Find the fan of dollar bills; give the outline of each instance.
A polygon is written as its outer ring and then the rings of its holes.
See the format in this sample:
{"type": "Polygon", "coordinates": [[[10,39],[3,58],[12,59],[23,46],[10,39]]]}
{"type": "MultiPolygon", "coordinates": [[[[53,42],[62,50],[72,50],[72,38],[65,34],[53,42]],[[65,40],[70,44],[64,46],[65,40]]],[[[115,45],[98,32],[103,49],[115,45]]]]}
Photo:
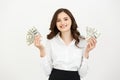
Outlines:
{"type": "Polygon", "coordinates": [[[34,27],[32,27],[32,28],[28,30],[26,37],[26,39],[27,45],[31,45],[34,41],[35,35],[40,34],[36,28],[34,27]]]}
{"type": "Polygon", "coordinates": [[[100,35],[100,33],[94,28],[90,27],[86,27],[86,31],[87,35],[86,37],[87,41],[90,37],[95,37],[97,39],[100,35]]]}

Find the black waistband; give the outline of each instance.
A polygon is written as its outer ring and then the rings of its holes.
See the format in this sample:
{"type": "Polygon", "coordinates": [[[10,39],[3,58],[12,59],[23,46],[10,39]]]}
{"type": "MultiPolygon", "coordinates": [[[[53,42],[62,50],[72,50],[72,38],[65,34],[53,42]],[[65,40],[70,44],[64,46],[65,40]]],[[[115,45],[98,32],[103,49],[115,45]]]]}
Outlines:
{"type": "Polygon", "coordinates": [[[78,73],[78,71],[74,71],[64,70],[53,68],[53,71],[63,72],[68,73],[68,72],[71,73],[78,73]]]}

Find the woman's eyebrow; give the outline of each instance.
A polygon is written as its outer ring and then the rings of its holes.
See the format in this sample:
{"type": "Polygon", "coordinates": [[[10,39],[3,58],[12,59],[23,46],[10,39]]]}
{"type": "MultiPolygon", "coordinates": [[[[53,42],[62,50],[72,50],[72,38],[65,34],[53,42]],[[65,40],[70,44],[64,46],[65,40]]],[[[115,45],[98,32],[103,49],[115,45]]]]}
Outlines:
{"type": "MultiPolygon", "coordinates": [[[[63,19],[68,19],[68,17],[63,17],[63,19]]],[[[57,18],[57,20],[60,20],[62,18],[57,18]]]]}
{"type": "Polygon", "coordinates": [[[69,17],[65,17],[63,18],[67,18],[69,17]]]}

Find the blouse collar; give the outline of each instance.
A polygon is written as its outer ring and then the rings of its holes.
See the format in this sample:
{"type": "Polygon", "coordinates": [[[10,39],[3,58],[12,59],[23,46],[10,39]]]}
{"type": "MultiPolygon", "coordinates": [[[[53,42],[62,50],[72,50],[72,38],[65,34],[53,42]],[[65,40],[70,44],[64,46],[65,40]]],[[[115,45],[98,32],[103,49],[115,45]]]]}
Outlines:
{"type": "Polygon", "coordinates": [[[60,34],[59,32],[56,36],[56,37],[60,43],[61,43],[67,46],[72,45],[76,44],[75,43],[75,39],[73,39],[69,45],[66,45],[62,38],[61,39],[60,34]]]}

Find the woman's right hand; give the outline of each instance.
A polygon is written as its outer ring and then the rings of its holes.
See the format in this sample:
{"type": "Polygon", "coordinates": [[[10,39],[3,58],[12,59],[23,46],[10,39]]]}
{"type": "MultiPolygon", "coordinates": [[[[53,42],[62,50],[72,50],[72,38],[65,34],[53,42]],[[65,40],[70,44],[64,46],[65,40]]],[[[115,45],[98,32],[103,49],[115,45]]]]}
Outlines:
{"type": "Polygon", "coordinates": [[[42,43],[41,44],[41,40],[42,36],[40,35],[36,35],[34,40],[34,44],[38,49],[42,49],[44,47],[42,43]]]}
{"type": "Polygon", "coordinates": [[[45,50],[43,44],[42,45],[41,40],[42,36],[40,35],[36,35],[34,40],[34,44],[40,51],[40,57],[44,57],[45,55],[45,50]]]}

